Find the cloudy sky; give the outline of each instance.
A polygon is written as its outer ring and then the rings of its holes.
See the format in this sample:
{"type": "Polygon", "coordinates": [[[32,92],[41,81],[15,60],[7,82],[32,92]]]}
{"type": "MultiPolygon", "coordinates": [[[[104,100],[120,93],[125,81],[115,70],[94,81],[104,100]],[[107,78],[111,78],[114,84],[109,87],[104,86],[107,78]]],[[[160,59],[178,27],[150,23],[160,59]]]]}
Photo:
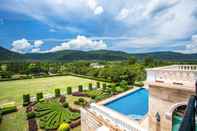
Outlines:
{"type": "Polygon", "coordinates": [[[100,49],[119,50],[130,52],[141,52],[164,51],[174,51],[188,53],[197,53],[197,0],[1,0],[0,7],[0,46],[22,53],[33,52],[50,52],[68,49],[83,50],[96,50],[100,49]]]}

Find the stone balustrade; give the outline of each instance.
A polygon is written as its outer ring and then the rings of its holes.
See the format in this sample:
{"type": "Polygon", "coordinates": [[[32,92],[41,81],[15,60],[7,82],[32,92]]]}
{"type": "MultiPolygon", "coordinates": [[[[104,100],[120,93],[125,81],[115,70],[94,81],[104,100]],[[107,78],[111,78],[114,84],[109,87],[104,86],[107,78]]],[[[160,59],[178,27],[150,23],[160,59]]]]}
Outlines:
{"type": "Polygon", "coordinates": [[[191,87],[195,87],[195,83],[197,79],[197,65],[171,65],[173,66],[168,66],[156,68],[147,69],[147,81],[150,82],[156,82],[172,84],[182,85],[191,87]]]}
{"type": "Polygon", "coordinates": [[[123,117],[121,114],[121,116],[115,112],[104,107],[99,105],[97,105],[94,103],[92,103],[90,107],[90,109],[96,113],[96,114],[101,116],[108,121],[109,121],[113,124],[124,130],[129,131],[145,131],[145,129],[141,128],[137,123],[133,123],[135,122],[128,119],[129,118],[123,117]]]}

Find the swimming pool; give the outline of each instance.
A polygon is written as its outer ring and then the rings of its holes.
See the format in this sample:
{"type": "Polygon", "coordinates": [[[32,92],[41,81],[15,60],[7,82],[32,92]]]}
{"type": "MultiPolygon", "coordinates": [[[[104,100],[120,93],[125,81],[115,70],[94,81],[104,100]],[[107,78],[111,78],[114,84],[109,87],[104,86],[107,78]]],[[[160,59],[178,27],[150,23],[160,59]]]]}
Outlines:
{"type": "Polygon", "coordinates": [[[143,88],[142,88],[130,93],[129,94],[114,100],[110,102],[105,104],[104,106],[114,110],[129,117],[129,118],[136,119],[141,119],[147,114],[148,110],[148,99],[149,93],[147,89],[143,88]]]}

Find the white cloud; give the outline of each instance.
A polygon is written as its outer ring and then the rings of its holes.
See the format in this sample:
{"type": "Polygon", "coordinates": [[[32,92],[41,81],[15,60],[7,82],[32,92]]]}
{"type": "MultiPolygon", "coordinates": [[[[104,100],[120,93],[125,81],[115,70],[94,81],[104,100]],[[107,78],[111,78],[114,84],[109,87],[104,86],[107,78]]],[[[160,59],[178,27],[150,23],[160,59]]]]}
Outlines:
{"type": "Polygon", "coordinates": [[[27,41],[24,37],[23,39],[13,41],[12,43],[12,47],[11,50],[16,52],[23,53],[27,50],[31,48],[32,46],[28,41],[28,39],[27,41]]]}
{"type": "Polygon", "coordinates": [[[45,43],[41,40],[35,40],[34,43],[34,47],[39,47],[43,45],[45,43]]]}
{"type": "Polygon", "coordinates": [[[92,40],[84,36],[80,36],[80,35],[75,38],[77,39],[73,39],[67,42],[65,42],[58,46],[56,46],[49,50],[48,52],[52,52],[64,50],[69,49],[84,50],[92,50],[105,49],[107,48],[107,44],[102,40],[92,40]]]}
{"type": "Polygon", "coordinates": [[[145,16],[151,16],[161,12],[173,6],[179,2],[181,0],[151,0],[148,5],[147,5],[143,14],[145,16]]]}
{"type": "Polygon", "coordinates": [[[33,53],[41,53],[42,51],[41,52],[40,48],[34,48],[30,51],[33,53]]]}
{"type": "Polygon", "coordinates": [[[97,6],[99,7],[96,7],[95,11],[94,9],[94,14],[97,15],[99,15],[103,13],[103,11],[104,11],[102,6],[97,6]]]}
{"type": "Polygon", "coordinates": [[[117,17],[115,18],[118,20],[122,20],[128,17],[129,13],[129,10],[125,8],[123,8],[119,13],[117,17]]]}
{"type": "Polygon", "coordinates": [[[86,1],[89,8],[93,11],[95,15],[99,15],[103,13],[104,11],[104,10],[102,6],[98,4],[97,0],[88,0],[86,1]]]}

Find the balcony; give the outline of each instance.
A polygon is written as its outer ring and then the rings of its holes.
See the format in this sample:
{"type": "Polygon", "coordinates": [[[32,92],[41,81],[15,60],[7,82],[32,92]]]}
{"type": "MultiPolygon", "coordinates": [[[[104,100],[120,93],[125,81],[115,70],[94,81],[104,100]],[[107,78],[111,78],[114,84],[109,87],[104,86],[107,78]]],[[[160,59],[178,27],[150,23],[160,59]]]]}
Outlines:
{"type": "Polygon", "coordinates": [[[147,82],[150,83],[160,84],[171,85],[171,86],[192,88],[193,91],[195,87],[195,83],[197,79],[197,65],[171,65],[173,66],[169,66],[154,68],[146,69],[147,73],[147,82]]]}

